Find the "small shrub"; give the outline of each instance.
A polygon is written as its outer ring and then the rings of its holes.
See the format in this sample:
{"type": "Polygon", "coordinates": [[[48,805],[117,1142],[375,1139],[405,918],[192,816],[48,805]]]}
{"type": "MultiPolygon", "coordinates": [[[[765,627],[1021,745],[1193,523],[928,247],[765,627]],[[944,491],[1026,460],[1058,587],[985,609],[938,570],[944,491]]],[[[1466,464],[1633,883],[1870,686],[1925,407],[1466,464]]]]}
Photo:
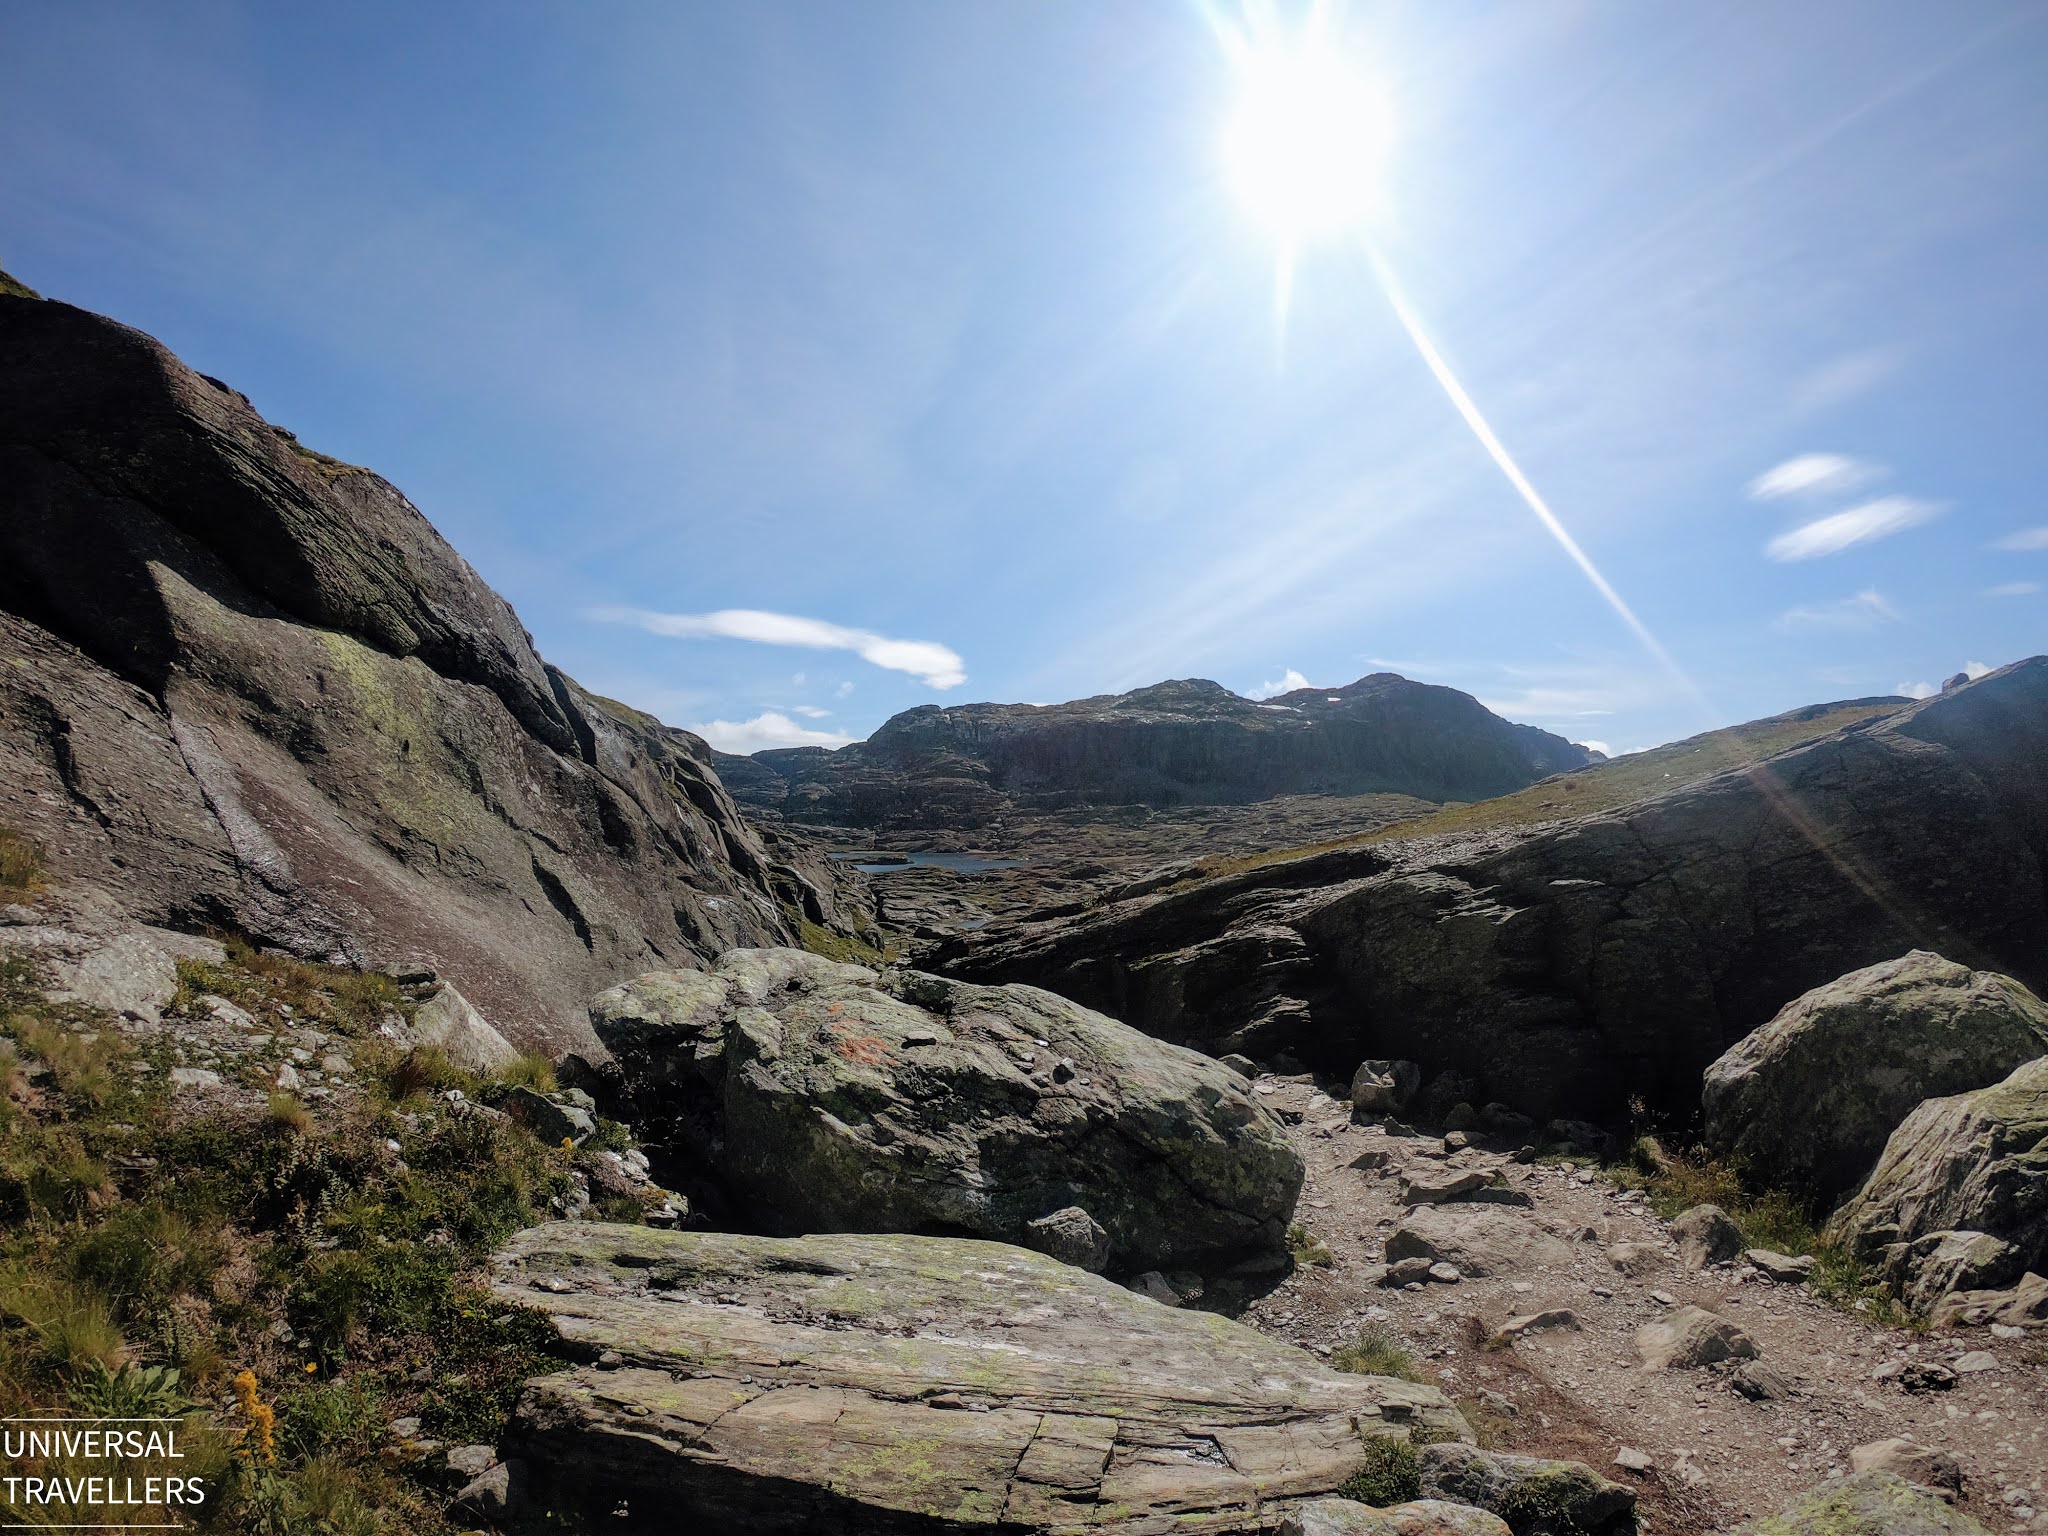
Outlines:
{"type": "Polygon", "coordinates": [[[1299,1267],[1330,1267],[1334,1262],[1334,1257],[1328,1248],[1313,1236],[1302,1223],[1292,1223],[1286,1231],[1286,1244],[1294,1264],[1299,1267]]]}
{"type": "Polygon", "coordinates": [[[165,1206],[151,1202],[116,1208],[104,1222],[75,1241],[68,1253],[67,1266],[73,1279],[106,1300],[123,1320],[133,1320],[165,1306],[181,1295],[203,1293],[226,1258],[223,1241],[217,1229],[198,1226],[185,1216],[165,1206]]]}
{"type": "Polygon", "coordinates": [[[1350,1373],[1386,1376],[1412,1382],[1424,1382],[1427,1377],[1418,1360],[1395,1333],[1382,1324],[1370,1324],[1352,1339],[1338,1346],[1330,1357],[1333,1368],[1350,1373]]]}
{"type": "Polygon", "coordinates": [[[1367,1441],[1362,1467],[1337,1490],[1342,1497],[1382,1508],[1418,1499],[1422,1492],[1417,1448],[1410,1440],[1376,1435],[1367,1441]]]}
{"type": "Polygon", "coordinates": [[[11,1135],[0,1146],[0,1217],[20,1221],[41,1219],[70,1220],[80,1219],[110,1204],[116,1193],[106,1166],[88,1151],[76,1132],[65,1128],[37,1127],[26,1134],[11,1135]]]}
{"type": "Polygon", "coordinates": [[[104,1105],[116,1091],[115,1063],[127,1054],[118,1035],[78,1033],[39,1019],[18,1019],[10,1022],[17,1047],[47,1066],[55,1089],[62,1095],[90,1108],[104,1105]]]}
{"type": "Polygon", "coordinates": [[[20,901],[38,891],[44,883],[45,870],[40,849],[33,843],[10,829],[0,828],[0,901],[20,901]]]}
{"type": "Polygon", "coordinates": [[[466,1093],[476,1087],[475,1079],[455,1066],[442,1048],[432,1045],[411,1048],[386,1065],[379,1075],[385,1089],[393,1103],[402,1104],[414,1098],[436,1095],[450,1088],[462,1088],[466,1093]]]}
{"type": "Polygon", "coordinates": [[[0,1312],[26,1325],[35,1336],[45,1365],[69,1381],[84,1379],[94,1369],[117,1371],[128,1361],[128,1346],[111,1311],[99,1297],[62,1281],[26,1276],[18,1271],[0,1280],[0,1312]]]}
{"type": "Polygon", "coordinates": [[[291,1458],[306,1459],[342,1451],[373,1455],[386,1433],[385,1408],[381,1392],[373,1382],[358,1377],[350,1380],[319,1382],[282,1394],[276,1406],[278,1438],[291,1458]]]}
{"type": "Polygon", "coordinates": [[[542,1093],[553,1093],[558,1085],[554,1065],[547,1056],[534,1052],[526,1052],[496,1074],[497,1083],[507,1087],[523,1086],[542,1093]]]}
{"type": "Polygon", "coordinates": [[[310,1110],[295,1094],[279,1091],[269,1094],[266,1115],[268,1127],[278,1134],[303,1137],[311,1135],[314,1121],[310,1110]]]}
{"type": "Polygon", "coordinates": [[[179,1370],[167,1366],[139,1367],[131,1363],[110,1371],[103,1363],[90,1364],[68,1393],[71,1410],[85,1417],[109,1419],[172,1418],[192,1411],[196,1405],[184,1394],[179,1370]]]}

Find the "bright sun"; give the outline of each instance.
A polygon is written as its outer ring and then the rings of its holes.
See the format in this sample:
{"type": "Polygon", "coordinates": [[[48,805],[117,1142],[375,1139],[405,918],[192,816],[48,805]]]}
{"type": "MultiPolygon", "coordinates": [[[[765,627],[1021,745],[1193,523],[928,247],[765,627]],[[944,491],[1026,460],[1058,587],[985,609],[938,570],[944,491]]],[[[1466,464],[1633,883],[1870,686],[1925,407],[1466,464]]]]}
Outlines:
{"type": "Polygon", "coordinates": [[[1233,188],[1248,209],[1289,249],[1306,241],[1359,229],[1375,211],[1380,198],[1390,124],[1385,100],[1313,28],[1298,39],[1265,38],[1231,49],[1239,78],[1239,99],[1224,134],[1224,159],[1233,188]]]}

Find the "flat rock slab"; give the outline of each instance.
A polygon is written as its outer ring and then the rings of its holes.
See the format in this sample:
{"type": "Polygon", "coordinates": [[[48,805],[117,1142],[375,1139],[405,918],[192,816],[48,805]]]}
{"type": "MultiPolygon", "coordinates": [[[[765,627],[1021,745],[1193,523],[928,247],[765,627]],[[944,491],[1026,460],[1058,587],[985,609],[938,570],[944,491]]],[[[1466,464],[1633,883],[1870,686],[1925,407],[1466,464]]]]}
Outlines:
{"type": "Polygon", "coordinates": [[[1532,1216],[1516,1212],[1513,1208],[1487,1205],[1423,1206],[1411,1211],[1389,1237],[1384,1251],[1390,1263],[1411,1257],[1453,1264],[1466,1275],[1477,1277],[1569,1264],[1570,1252],[1566,1245],[1547,1233],[1532,1216]]]}
{"type": "Polygon", "coordinates": [[[540,1497],[630,1513],[619,1529],[884,1533],[992,1529],[1069,1532],[1268,1532],[1290,1501],[1330,1494],[1363,1467],[1370,1436],[1468,1438],[1465,1421],[1434,1387],[1332,1371],[1308,1354],[1212,1314],[1158,1306],[1112,1283],[1024,1249],[977,1240],[879,1235],[774,1238],[558,1222],[520,1233],[495,1261],[495,1293],[549,1313],[566,1339],[593,1352],[617,1351],[616,1368],[577,1368],[528,1383],[506,1452],[527,1462],[540,1497]]]}

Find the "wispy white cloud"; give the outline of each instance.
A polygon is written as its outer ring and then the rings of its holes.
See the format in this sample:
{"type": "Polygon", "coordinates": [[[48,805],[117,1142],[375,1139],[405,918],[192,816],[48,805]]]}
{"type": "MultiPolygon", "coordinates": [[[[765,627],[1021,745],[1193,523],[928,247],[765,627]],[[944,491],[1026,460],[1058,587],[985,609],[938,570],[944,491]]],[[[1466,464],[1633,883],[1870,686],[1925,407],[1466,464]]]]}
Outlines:
{"type": "Polygon", "coordinates": [[[853,651],[875,666],[911,674],[936,690],[950,689],[966,681],[962,658],[949,647],[937,642],[895,639],[818,619],[756,610],[722,610],[706,614],[668,614],[628,608],[606,608],[593,611],[591,617],[603,622],[627,624],[655,634],[680,638],[730,638],[764,644],[853,651]]]}
{"type": "Polygon", "coordinates": [[[1878,498],[1805,524],[1769,541],[1765,551],[1774,561],[1793,562],[1835,554],[1852,546],[1890,536],[1929,520],[1943,510],[1938,503],[1897,495],[1878,498]]]}
{"type": "Polygon", "coordinates": [[[855,690],[855,684],[850,680],[842,680],[834,690],[834,698],[844,698],[850,696],[855,690]]]}
{"type": "Polygon", "coordinates": [[[702,737],[718,750],[743,755],[766,749],[805,746],[836,748],[849,744],[854,738],[843,733],[813,729],[801,725],[780,712],[766,711],[748,720],[736,722],[717,719],[689,724],[684,728],[702,737]]]}
{"type": "Polygon", "coordinates": [[[1994,547],[2010,551],[2035,551],[2048,550],[2048,526],[2041,526],[2015,532],[1997,540],[1994,547]]]}
{"type": "Polygon", "coordinates": [[[1766,501],[1795,497],[1809,497],[1846,494],[1873,482],[1885,473],[1879,466],[1843,455],[1824,453],[1808,453],[1786,460],[1752,480],[1746,490],[1751,500],[1766,501]]]}
{"type": "Polygon", "coordinates": [[[1985,590],[1985,596],[2000,598],[2012,598],[2033,595],[2043,591],[2042,583],[2031,581],[2016,581],[1996,585],[1985,590]]]}
{"type": "Polygon", "coordinates": [[[1578,688],[1538,685],[1525,688],[1513,695],[1481,698],[1480,702],[1490,710],[1509,719],[1526,720],[1555,720],[1603,717],[1614,714],[1615,694],[1607,688],[1578,688]]]}
{"type": "Polygon", "coordinates": [[[1888,381],[1900,371],[1904,361],[1903,355],[1895,348],[1869,348],[1845,354],[1815,369],[1799,381],[1794,393],[1795,406],[1806,411],[1825,410],[1864,394],[1888,381]]]}
{"type": "Polygon", "coordinates": [[[1255,699],[1267,699],[1289,692],[1312,686],[1304,675],[1295,669],[1286,668],[1279,679],[1267,681],[1248,691],[1248,697],[1255,699]]]}
{"type": "MultiPolygon", "coordinates": [[[[1900,682],[1892,692],[1916,699],[1924,699],[1933,696],[1941,691],[1941,686],[1930,682],[1900,682]]],[[[1960,675],[1972,681],[1987,675],[1995,669],[1980,661],[1967,660],[1960,669],[1960,675]]]]}
{"type": "Polygon", "coordinates": [[[1792,608],[1777,618],[1774,627],[1789,631],[1820,629],[1865,629],[1899,619],[1899,613],[1881,593],[1874,589],[1865,589],[1852,597],[1833,602],[1792,608]]]}
{"type": "Polygon", "coordinates": [[[792,707],[795,713],[814,719],[830,717],[831,711],[816,706],[806,705],[796,705],[792,707]]]}
{"type": "Polygon", "coordinates": [[[1611,747],[1607,742],[1591,738],[1587,738],[1578,742],[1577,744],[1591,751],[1597,752],[1606,757],[1611,757],[1615,755],[1611,747]]]}

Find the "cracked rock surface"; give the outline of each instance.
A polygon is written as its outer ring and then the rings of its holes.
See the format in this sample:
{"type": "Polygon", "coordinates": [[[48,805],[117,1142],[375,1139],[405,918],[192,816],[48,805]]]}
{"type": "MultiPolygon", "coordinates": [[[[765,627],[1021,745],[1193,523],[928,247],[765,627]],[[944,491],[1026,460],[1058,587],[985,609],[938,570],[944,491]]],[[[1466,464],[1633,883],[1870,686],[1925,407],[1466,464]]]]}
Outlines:
{"type": "Polygon", "coordinates": [[[736,1532],[902,1533],[997,1528],[1076,1533],[1246,1533],[1271,1530],[1292,1502],[1332,1492],[1363,1467],[1371,1438],[1452,1439],[1470,1435],[1461,1416],[1435,1387],[1329,1370],[1309,1354],[1213,1314],[1159,1306],[1112,1283],[1019,1248],[973,1240],[867,1234],[782,1239],[558,1222],[519,1233],[494,1264],[497,1295],[546,1310],[566,1338],[615,1364],[576,1368],[531,1382],[517,1412],[511,1450],[552,1483],[541,1497],[626,1509],[620,1529],[691,1528],[736,1532]]]}

